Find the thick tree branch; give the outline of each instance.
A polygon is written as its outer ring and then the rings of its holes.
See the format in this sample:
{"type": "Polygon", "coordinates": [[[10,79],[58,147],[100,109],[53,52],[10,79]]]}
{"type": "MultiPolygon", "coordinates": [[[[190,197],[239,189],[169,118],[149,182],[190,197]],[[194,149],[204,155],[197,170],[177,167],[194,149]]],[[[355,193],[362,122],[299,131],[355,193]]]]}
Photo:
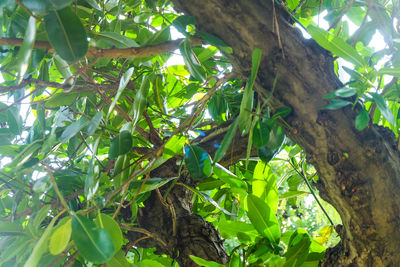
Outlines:
{"type": "Polygon", "coordinates": [[[178,10],[195,17],[198,29],[217,36],[233,49],[233,54],[228,55],[232,61],[235,71],[247,76],[251,69],[251,53],[256,48],[261,48],[263,55],[257,80],[256,88],[261,98],[268,99],[273,85],[277,80],[273,96],[269,103],[273,109],[289,105],[294,112],[286,119],[288,127],[285,132],[306,151],[309,162],[313,164],[318,172],[319,180],[317,185],[321,196],[335,207],[341,216],[344,230],[339,232],[342,241],[335,249],[328,251],[323,265],[328,266],[400,266],[400,199],[396,196],[400,195],[400,159],[393,133],[385,128],[373,125],[360,132],[354,127],[354,121],[360,110],[359,106],[331,111],[318,109],[325,103],[323,96],[342,86],[335,74],[332,56],[312,40],[304,40],[301,33],[291,25],[289,15],[275,4],[275,11],[269,1],[253,0],[236,1],[204,0],[200,1],[188,0],[172,0],[178,10]],[[278,38],[273,22],[273,11],[277,14],[280,34],[278,38]],[[282,57],[282,48],[285,52],[285,58],[282,57]]]}
{"type": "MultiPolygon", "coordinates": [[[[172,52],[177,49],[179,45],[183,39],[178,39],[176,40],[168,41],[160,44],[141,47],[122,48],[113,48],[105,49],[94,47],[89,47],[87,55],[88,57],[101,58],[143,58],[165,53],[172,52]]],[[[0,38],[0,46],[10,46],[15,47],[22,46],[23,39],[17,38],[0,38]]],[[[43,41],[36,41],[33,49],[42,49],[46,50],[51,53],[56,52],[49,42],[43,41]]],[[[199,45],[202,43],[201,40],[193,39],[191,43],[193,45],[199,45]]]]}

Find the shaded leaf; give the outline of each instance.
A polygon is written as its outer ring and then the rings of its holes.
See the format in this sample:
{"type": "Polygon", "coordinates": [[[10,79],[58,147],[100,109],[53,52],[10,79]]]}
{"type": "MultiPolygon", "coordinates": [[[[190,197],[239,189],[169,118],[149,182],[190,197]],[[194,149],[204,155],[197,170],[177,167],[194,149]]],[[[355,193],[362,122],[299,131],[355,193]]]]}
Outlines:
{"type": "Polygon", "coordinates": [[[185,164],[191,176],[196,179],[200,179],[205,178],[211,175],[212,171],[212,164],[211,159],[208,153],[202,148],[198,146],[194,145],[187,145],[184,149],[185,154],[184,157],[185,164]]]}
{"type": "Polygon", "coordinates": [[[218,162],[223,158],[231,143],[236,133],[239,121],[238,118],[230,125],[229,129],[226,134],[225,134],[220,146],[215,153],[214,158],[214,164],[218,162]]]}
{"type": "Polygon", "coordinates": [[[341,97],[346,98],[354,95],[357,93],[356,89],[352,88],[344,87],[342,88],[340,88],[331,93],[328,94],[324,96],[323,95],[323,99],[328,99],[337,97],[341,97]]]}
{"type": "Polygon", "coordinates": [[[365,110],[365,108],[362,108],[362,109],[358,115],[357,116],[355,120],[355,127],[360,131],[364,129],[368,126],[370,118],[369,115],[368,111],[365,110]]]}
{"type": "Polygon", "coordinates": [[[186,65],[188,68],[191,75],[197,80],[201,82],[205,80],[206,76],[204,75],[206,75],[205,71],[192,50],[190,46],[190,39],[187,38],[178,45],[186,65]]]}
{"type": "Polygon", "coordinates": [[[160,187],[173,180],[177,179],[177,177],[172,177],[170,178],[151,178],[147,179],[145,184],[143,186],[143,181],[139,180],[140,181],[133,181],[131,184],[130,188],[133,189],[132,192],[132,193],[136,194],[135,192],[141,188],[140,193],[141,194],[151,191],[152,191],[160,187]]]}
{"type": "Polygon", "coordinates": [[[101,228],[104,228],[109,234],[112,240],[114,247],[114,249],[115,253],[121,249],[123,243],[123,239],[122,232],[117,222],[108,215],[104,214],[105,213],[100,213],[97,217],[95,221],[97,226],[101,228]]]}
{"type": "Polygon", "coordinates": [[[384,98],[381,94],[375,93],[370,93],[373,97],[377,106],[381,112],[384,117],[390,124],[395,125],[395,121],[394,116],[387,104],[384,98]]]}
{"type": "Polygon", "coordinates": [[[65,143],[71,138],[74,136],[91,122],[85,117],[83,117],[70,124],[63,132],[60,138],[60,142],[65,143]]]}
{"type": "Polygon", "coordinates": [[[128,153],[132,147],[133,143],[132,136],[130,132],[128,131],[123,131],[114,137],[111,141],[109,152],[109,157],[111,158],[115,158],[121,155],[128,153]]]}
{"type": "Polygon", "coordinates": [[[73,0],[22,0],[22,3],[29,9],[35,13],[41,14],[42,15],[47,13],[52,10],[57,10],[62,9],[70,5],[72,5],[71,4],[73,0]]]}
{"type": "Polygon", "coordinates": [[[118,89],[116,94],[111,104],[110,105],[108,112],[106,116],[106,118],[107,120],[109,116],[114,108],[122,93],[122,92],[126,87],[133,73],[134,69],[135,68],[131,67],[123,74],[120,80],[118,89]]]}
{"type": "Polygon", "coordinates": [[[73,11],[71,7],[67,7],[60,10],[50,11],[49,14],[44,17],[45,23],[45,27],[49,41],[61,58],[70,63],[73,63],[85,56],[88,49],[88,42],[85,30],[78,16],[73,11]]]}
{"type": "Polygon", "coordinates": [[[72,217],[72,239],[80,253],[85,259],[94,263],[104,263],[111,259],[114,254],[114,248],[113,241],[107,231],[103,228],[97,227],[95,223],[81,215],[77,214],[72,217]]]}
{"type": "Polygon", "coordinates": [[[103,113],[100,111],[95,114],[87,127],[86,131],[88,135],[93,135],[95,132],[101,121],[103,117],[103,113]]]}
{"type": "Polygon", "coordinates": [[[319,109],[323,109],[334,110],[339,109],[348,105],[349,105],[353,104],[349,101],[344,100],[340,99],[331,99],[329,104],[319,107],[319,109]]]}

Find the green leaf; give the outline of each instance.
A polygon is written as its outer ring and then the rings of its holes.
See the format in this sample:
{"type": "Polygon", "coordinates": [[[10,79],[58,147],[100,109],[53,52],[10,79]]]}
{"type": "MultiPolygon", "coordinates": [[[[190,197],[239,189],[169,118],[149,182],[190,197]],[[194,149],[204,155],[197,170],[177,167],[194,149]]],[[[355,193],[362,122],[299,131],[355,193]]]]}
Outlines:
{"type": "MultiPolygon", "coordinates": [[[[311,240],[307,234],[303,234],[301,239],[299,240],[295,240],[298,242],[291,242],[288,247],[287,251],[285,255],[286,259],[285,267],[288,266],[302,266],[302,265],[305,261],[306,260],[309,253],[309,248],[311,244],[311,240]]],[[[294,235],[298,232],[296,232],[292,235],[294,235]]]]}
{"type": "Polygon", "coordinates": [[[60,10],[50,11],[49,14],[44,17],[45,27],[50,43],[61,57],[62,58],[69,63],[73,63],[85,56],[88,50],[88,42],[85,30],[78,16],[73,11],[71,7],[67,7],[60,10]]]}
{"type": "Polygon", "coordinates": [[[198,146],[194,145],[186,145],[184,149],[184,154],[185,152],[184,158],[185,164],[191,176],[196,179],[200,179],[205,178],[211,175],[212,171],[212,164],[211,159],[208,153],[202,148],[198,146]]]}
{"type": "Polygon", "coordinates": [[[153,178],[147,179],[146,183],[143,186],[143,182],[142,180],[134,181],[131,184],[130,188],[132,189],[131,193],[136,194],[137,190],[139,190],[141,187],[140,194],[142,194],[151,191],[152,191],[160,187],[173,180],[177,179],[177,177],[173,177],[169,178],[153,178]]]}
{"type": "Polygon", "coordinates": [[[381,68],[378,72],[377,74],[379,75],[383,75],[384,74],[393,76],[398,77],[400,77],[400,67],[396,67],[398,68],[381,68]]]}
{"type": "Polygon", "coordinates": [[[50,97],[48,99],[44,104],[47,109],[53,109],[58,108],[62,106],[69,106],[74,103],[79,95],[79,94],[80,93],[72,91],[74,92],[62,93],[58,93],[54,94],[50,97]]]}
{"type": "MultiPolygon", "coordinates": [[[[68,80],[68,84],[72,85],[73,83],[73,79],[70,78],[73,76],[73,75],[69,66],[67,62],[58,55],[57,54],[53,56],[55,65],[57,69],[64,78],[64,79],[68,80]]],[[[70,92],[73,93],[77,93],[75,92],[70,92]]]]}
{"type": "Polygon", "coordinates": [[[91,122],[85,117],[83,117],[70,124],[63,132],[60,138],[60,142],[65,143],[71,138],[74,136],[91,122]]]}
{"type": "Polygon", "coordinates": [[[70,5],[72,5],[71,4],[73,0],[22,0],[22,3],[29,9],[35,13],[42,15],[43,15],[52,10],[57,10],[62,9],[70,5]]]}
{"type": "Polygon", "coordinates": [[[21,167],[25,163],[30,159],[38,152],[41,147],[41,145],[39,142],[35,142],[31,144],[26,146],[13,160],[14,161],[10,163],[10,166],[14,166],[17,168],[21,167]]]}
{"type": "Polygon", "coordinates": [[[254,124],[252,138],[253,144],[256,148],[260,148],[264,146],[268,143],[271,130],[274,122],[270,120],[262,121],[264,120],[258,120],[255,125],[254,124]]]}
{"type": "Polygon", "coordinates": [[[21,225],[14,223],[15,222],[0,221],[0,233],[3,235],[14,235],[16,234],[21,235],[25,235],[25,233],[21,225]]]}
{"type": "Polygon", "coordinates": [[[240,107],[240,111],[238,119],[239,121],[239,128],[242,134],[242,135],[247,134],[250,128],[253,105],[254,93],[253,88],[254,84],[262,57],[262,49],[255,49],[252,54],[252,65],[251,74],[247,83],[244,91],[243,96],[240,107]]]}
{"type": "Polygon", "coordinates": [[[275,126],[273,130],[271,131],[270,132],[268,144],[258,149],[258,154],[260,158],[263,162],[269,162],[280,150],[282,146],[285,141],[285,134],[280,126],[275,126]]]}
{"type": "Polygon", "coordinates": [[[33,267],[37,266],[39,262],[42,255],[46,252],[48,244],[49,238],[49,236],[52,230],[55,223],[62,214],[63,213],[59,213],[57,216],[53,217],[53,218],[40,238],[35,244],[35,246],[31,254],[27,260],[24,265],[24,267],[33,267]]]}
{"type": "Polygon", "coordinates": [[[357,116],[355,120],[355,127],[359,130],[361,131],[367,127],[369,123],[370,118],[369,115],[368,111],[365,110],[365,108],[362,108],[362,109],[358,115],[357,116]]]}
{"type": "Polygon", "coordinates": [[[176,156],[174,155],[180,154],[182,153],[182,149],[184,146],[186,138],[183,136],[174,135],[167,141],[164,148],[163,159],[166,160],[170,158],[176,156]]]}
{"type": "MultiPolygon", "coordinates": [[[[126,267],[131,267],[130,263],[128,262],[124,252],[120,249],[120,250],[116,252],[114,256],[107,262],[107,266],[111,266],[126,267]]],[[[142,262],[143,264],[143,261],[142,262]]]]}
{"type": "Polygon", "coordinates": [[[224,156],[230,145],[232,141],[235,136],[238,126],[239,120],[236,118],[234,122],[230,125],[229,129],[226,134],[225,134],[220,146],[215,153],[214,158],[214,164],[220,161],[224,156]]]}
{"type": "Polygon", "coordinates": [[[114,251],[115,253],[121,249],[123,243],[123,239],[122,232],[117,222],[109,216],[103,213],[100,213],[98,217],[97,217],[95,221],[97,226],[101,228],[104,228],[109,234],[113,242],[114,247],[114,251]]]}
{"type": "Polygon", "coordinates": [[[100,111],[95,114],[87,127],[86,131],[88,135],[93,135],[95,132],[101,121],[103,117],[103,113],[100,111]]]}
{"type": "Polygon", "coordinates": [[[205,71],[203,67],[198,60],[196,56],[192,50],[190,44],[190,40],[191,39],[187,38],[178,45],[186,65],[188,68],[191,75],[197,80],[201,82],[202,82],[206,79],[205,75],[206,75],[205,71]]]}
{"type": "Polygon", "coordinates": [[[394,126],[395,125],[395,121],[394,116],[387,104],[384,98],[381,94],[375,93],[370,93],[373,97],[377,106],[386,120],[392,125],[394,126]]]}
{"type": "Polygon", "coordinates": [[[337,97],[341,97],[346,98],[354,95],[357,93],[356,89],[352,88],[344,87],[342,88],[340,88],[331,93],[328,94],[324,96],[323,95],[323,99],[328,99],[337,97]]]}
{"type": "Polygon", "coordinates": [[[130,115],[133,115],[132,122],[133,128],[139,120],[146,106],[147,102],[147,95],[150,90],[150,81],[149,76],[145,75],[143,78],[140,88],[136,93],[134,101],[130,115]]]}
{"type": "Polygon", "coordinates": [[[322,106],[319,107],[319,109],[323,109],[334,110],[339,109],[348,105],[349,105],[353,104],[349,101],[340,99],[331,99],[329,104],[322,106]]]}
{"type": "Polygon", "coordinates": [[[22,45],[18,52],[17,56],[13,64],[18,70],[19,83],[23,78],[28,68],[28,67],[31,57],[34,44],[36,35],[36,20],[35,18],[31,16],[28,21],[28,23],[22,45]]]}
{"type": "Polygon", "coordinates": [[[132,39],[118,33],[114,32],[102,32],[98,33],[94,33],[99,37],[99,39],[110,47],[122,48],[139,47],[139,45],[133,40],[132,39]]]}
{"type": "Polygon", "coordinates": [[[201,266],[210,267],[223,267],[225,266],[218,263],[212,261],[208,261],[193,255],[190,255],[190,258],[197,264],[201,266]]]}
{"type": "Polygon", "coordinates": [[[70,218],[62,224],[57,226],[53,232],[50,238],[49,245],[49,249],[50,253],[54,255],[58,255],[59,254],[65,250],[70,240],[72,231],[71,222],[72,224],[72,219],[70,218]]]}
{"type": "Polygon", "coordinates": [[[266,163],[259,161],[254,170],[252,186],[252,194],[260,198],[265,201],[273,214],[277,213],[278,205],[278,190],[276,180],[274,173],[270,167],[266,163]]]}
{"type": "Polygon", "coordinates": [[[245,209],[250,220],[253,225],[260,234],[268,239],[271,243],[275,244],[279,244],[280,234],[280,228],[277,220],[275,214],[272,214],[271,210],[268,205],[261,199],[254,195],[250,194],[246,196],[245,203],[245,209]]]}
{"type": "Polygon", "coordinates": [[[204,40],[210,44],[215,46],[217,47],[224,52],[230,54],[234,53],[233,52],[232,48],[225,44],[222,40],[215,36],[204,32],[198,31],[197,32],[201,37],[204,40]]]}
{"type": "Polygon", "coordinates": [[[156,75],[156,76],[153,83],[153,97],[155,102],[157,106],[161,112],[166,113],[166,109],[165,96],[163,84],[163,76],[161,75],[156,75]]]}
{"type": "Polygon", "coordinates": [[[309,25],[307,29],[310,34],[315,41],[324,48],[340,57],[357,65],[362,66],[366,65],[364,60],[354,47],[351,46],[347,43],[341,38],[330,33],[313,25],[309,25]]]}
{"type": "Polygon", "coordinates": [[[104,263],[111,259],[114,254],[114,248],[113,241],[107,231],[103,228],[97,227],[95,223],[81,215],[77,214],[72,217],[72,239],[74,242],[81,255],[87,260],[94,263],[104,263]]]}
{"type": "Polygon", "coordinates": [[[186,27],[189,25],[194,25],[195,23],[195,18],[191,16],[187,15],[183,15],[178,17],[173,21],[172,25],[181,33],[186,36],[189,36],[189,34],[186,30],[186,27]]]}
{"type": "Polygon", "coordinates": [[[130,132],[128,131],[123,131],[114,137],[111,141],[109,152],[109,158],[115,158],[121,155],[128,153],[132,147],[133,143],[132,136],[130,132]]]}
{"type": "Polygon", "coordinates": [[[108,112],[106,116],[106,119],[108,119],[118,100],[122,93],[122,92],[126,87],[133,73],[134,69],[135,68],[131,67],[123,74],[120,80],[119,86],[116,94],[111,104],[110,105],[108,112]]]}
{"type": "Polygon", "coordinates": [[[298,190],[294,191],[290,190],[284,193],[279,195],[279,199],[285,199],[294,198],[296,197],[310,194],[309,192],[303,191],[296,191],[298,190]]]}
{"type": "Polygon", "coordinates": [[[291,114],[292,110],[290,107],[285,106],[280,108],[275,111],[272,118],[274,119],[279,118],[284,118],[291,114]]]}

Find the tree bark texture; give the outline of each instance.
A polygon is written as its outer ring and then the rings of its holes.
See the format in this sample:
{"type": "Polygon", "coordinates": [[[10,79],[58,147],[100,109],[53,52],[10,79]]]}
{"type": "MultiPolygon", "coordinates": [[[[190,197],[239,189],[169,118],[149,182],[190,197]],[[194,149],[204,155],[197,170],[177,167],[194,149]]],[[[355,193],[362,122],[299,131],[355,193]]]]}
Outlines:
{"type": "Polygon", "coordinates": [[[269,104],[274,109],[284,106],[292,107],[293,112],[286,120],[288,126],[286,130],[287,135],[306,151],[309,163],[314,165],[319,175],[318,187],[321,196],[335,207],[341,216],[344,225],[339,232],[341,241],[335,248],[328,250],[322,265],[327,266],[400,266],[400,197],[400,186],[399,182],[400,166],[399,155],[394,137],[390,131],[374,124],[361,132],[354,128],[354,120],[359,112],[359,107],[330,111],[317,108],[327,103],[321,97],[342,86],[334,72],[332,56],[312,40],[305,40],[299,31],[293,27],[288,15],[271,1],[251,0],[234,1],[230,0],[172,0],[177,10],[195,17],[198,29],[216,36],[233,48],[233,54],[229,55],[235,70],[245,77],[249,76],[251,68],[251,54],[254,49],[262,48],[263,56],[255,88],[264,100],[271,94],[273,82],[278,79],[269,104]]]}

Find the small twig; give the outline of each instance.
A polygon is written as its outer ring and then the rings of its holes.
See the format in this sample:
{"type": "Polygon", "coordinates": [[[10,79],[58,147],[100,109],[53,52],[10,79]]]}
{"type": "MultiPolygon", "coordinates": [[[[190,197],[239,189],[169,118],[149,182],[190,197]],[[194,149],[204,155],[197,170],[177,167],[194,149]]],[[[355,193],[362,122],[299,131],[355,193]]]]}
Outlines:
{"type": "Polygon", "coordinates": [[[34,18],[42,23],[44,23],[44,19],[43,21],[42,19],[38,17],[34,14],[19,0],[15,0],[16,3],[23,9],[31,16],[34,17],[34,18]]]}
{"type": "Polygon", "coordinates": [[[161,238],[145,229],[134,227],[129,226],[124,224],[119,224],[119,226],[123,229],[134,232],[138,232],[146,235],[147,236],[152,238],[157,241],[162,245],[168,250],[168,246],[167,246],[166,242],[164,242],[161,238]]]}
{"type": "Polygon", "coordinates": [[[146,110],[143,112],[143,116],[144,116],[147,123],[149,127],[150,131],[150,141],[152,141],[156,144],[155,145],[159,146],[163,144],[163,142],[155,128],[153,124],[151,119],[146,110]]]}
{"type": "Polygon", "coordinates": [[[337,24],[341,21],[342,17],[347,14],[347,13],[352,6],[354,2],[354,0],[351,0],[346,6],[345,10],[339,15],[339,16],[332,24],[328,29],[327,31],[329,31],[334,28],[335,28],[337,24]]]}
{"type": "Polygon", "coordinates": [[[169,209],[170,212],[172,217],[172,224],[173,232],[173,236],[176,236],[177,232],[176,221],[176,215],[174,207],[170,198],[171,197],[167,197],[168,204],[166,201],[165,201],[158,188],[157,187],[156,192],[162,205],[168,209],[169,209]]]}
{"type": "Polygon", "coordinates": [[[304,168],[302,168],[302,172],[299,172],[295,166],[294,166],[290,160],[288,160],[288,162],[297,173],[302,177],[311,193],[319,206],[329,221],[334,228],[335,226],[335,225],[329,215],[325,209],[322,204],[317,197],[310,184],[304,172],[304,168]]]}
{"type": "Polygon", "coordinates": [[[52,185],[64,208],[68,211],[70,210],[66,202],[58,188],[57,184],[52,173],[52,171],[51,169],[46,163],[42,162],[42,164],[45,168],[47,173],[48,173],[50,180],[50,181],[52,185]]]}

